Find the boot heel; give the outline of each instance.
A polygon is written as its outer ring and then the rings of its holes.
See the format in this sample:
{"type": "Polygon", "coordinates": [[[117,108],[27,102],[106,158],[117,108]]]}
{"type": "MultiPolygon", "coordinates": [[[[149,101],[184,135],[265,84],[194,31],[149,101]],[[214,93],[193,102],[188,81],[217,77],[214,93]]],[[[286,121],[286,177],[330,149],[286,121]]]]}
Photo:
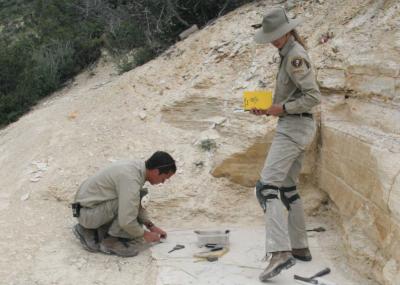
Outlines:
{"type": "Polygon", "coordinates": [[[286,265],[285,264],[285,269],[288,269],[296,264],[296,262],[294,258],[290,258],[290,261],[289,259],[286,265]]]}

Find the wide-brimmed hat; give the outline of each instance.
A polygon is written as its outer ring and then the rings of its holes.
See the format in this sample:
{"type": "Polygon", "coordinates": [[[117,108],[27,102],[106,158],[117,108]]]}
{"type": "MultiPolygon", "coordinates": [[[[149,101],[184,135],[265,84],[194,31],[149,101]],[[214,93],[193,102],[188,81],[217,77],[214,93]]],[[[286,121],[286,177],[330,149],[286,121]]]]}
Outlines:
{"type": "Polygon", "coordinates": [[[255,42],[261,44],[265,43],[269,43],[281,37],[292,30],[303,21],[298,18],[292,19],[287,16],[286,11],[282,8],[272,8],[267,12],[263,18],[262,24],[262,28],[257,31],[254,38],[255,42]]]}

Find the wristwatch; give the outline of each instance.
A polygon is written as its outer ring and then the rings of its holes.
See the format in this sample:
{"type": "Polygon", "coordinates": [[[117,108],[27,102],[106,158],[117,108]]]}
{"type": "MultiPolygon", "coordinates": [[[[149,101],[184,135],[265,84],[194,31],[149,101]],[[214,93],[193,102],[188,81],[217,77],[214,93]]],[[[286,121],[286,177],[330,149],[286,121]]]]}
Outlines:
{"type": "Polygon", "coordinates": [[[145,222],[145,226],[148,227],[146,228],[150,230],[151,228],[155,226],[152,222],[148,222],[146,224],[145,222]]]}

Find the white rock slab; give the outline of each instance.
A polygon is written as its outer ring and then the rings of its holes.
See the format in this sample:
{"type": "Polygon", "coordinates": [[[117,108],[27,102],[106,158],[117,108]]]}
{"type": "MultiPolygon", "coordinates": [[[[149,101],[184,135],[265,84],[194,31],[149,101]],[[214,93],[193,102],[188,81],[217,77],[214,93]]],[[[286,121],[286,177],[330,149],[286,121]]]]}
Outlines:
{"type": "MultiPolygon", "coordinates": [[[[158,268],[157,285],[188,285],[192,284],[235,285],[242,285],[263,284],[258,280],[258,276],[267,265],[266,261],[262,261],[264,254],[264,239],[265,233],[263,228],[256,228],[244,229],[230,229],[230,248],[229,252],[214,262],[210,262],[194,258],[192,254],[206,250],[196,246],[197,235],[192,231],[169,231],[167,240],[151,249],[152,255],[156,262],[158,268]],[[168,253],[176,244],[182,244],[186,248],[168,253]]],[[[356,283],[346,280],[340,273],[335,271],[334,265],[323,257],[320,245],[315,237],[310,237],[310,246],[313,256],[313,262],[305,262],[297,261],[296,265],[288,270],[281,271],[281,274],[272,279],[268,284],[280,284],[284,285],[305,284],[300,282],[294,281],[293,276],[295,274],[307,277],[312,275],[326,267],[331,267],[331,273],[320,280],[328,285],[338,284],[343,285],[356,285],[356,283]]]]}

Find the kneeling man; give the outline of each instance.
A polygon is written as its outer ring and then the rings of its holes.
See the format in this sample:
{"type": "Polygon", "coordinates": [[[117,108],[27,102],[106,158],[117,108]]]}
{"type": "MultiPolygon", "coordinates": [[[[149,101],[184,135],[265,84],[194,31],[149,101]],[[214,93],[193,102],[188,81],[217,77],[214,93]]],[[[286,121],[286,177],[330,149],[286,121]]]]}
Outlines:
{"type": "Polygon", "coordinates": [[[130,241],[143,239],[149,243],[158,241],[166,236],[166,232],[156,226],[151,222],[143,205],[146,199],[147,190],[142,188],[146,181],[153,185],[162,183],[175,174],[176,166],[174,159],[166,152],[158,151],[145,161],[136,160],[115,162],[86,180],[82,183],[76,194],[74,203],[72,204],[74,216],[78,218],[78,224],[74,226],[73,231],[85,249],[92,252],[102,252],[126,257],[138,255],[138,248],[130,241]]]}

